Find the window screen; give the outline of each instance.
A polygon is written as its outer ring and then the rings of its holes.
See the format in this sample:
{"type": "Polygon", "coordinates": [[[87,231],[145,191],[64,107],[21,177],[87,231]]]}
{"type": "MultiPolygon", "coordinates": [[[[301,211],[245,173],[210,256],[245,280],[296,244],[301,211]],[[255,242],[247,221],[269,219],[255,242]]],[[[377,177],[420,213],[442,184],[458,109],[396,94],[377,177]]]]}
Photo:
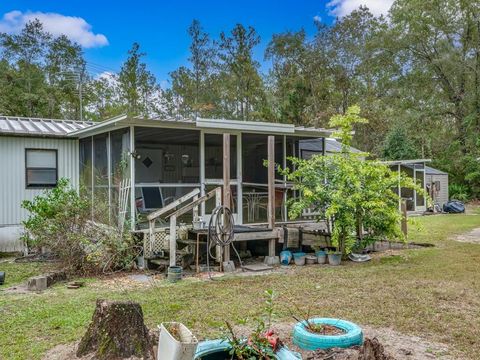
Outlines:
{"type": "Polygon", "coordinates": [[[35,149],[26,149],[26,188],[47,188],[56,186],[57,182],[57,150],[35,149]]]}

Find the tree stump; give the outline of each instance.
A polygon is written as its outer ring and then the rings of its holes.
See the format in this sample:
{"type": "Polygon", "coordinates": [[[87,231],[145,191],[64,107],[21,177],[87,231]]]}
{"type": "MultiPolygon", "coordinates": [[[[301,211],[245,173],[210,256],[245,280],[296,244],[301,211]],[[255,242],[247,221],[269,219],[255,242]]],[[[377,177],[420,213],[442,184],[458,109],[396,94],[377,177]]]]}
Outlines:
{"type": "Polygon", "coordinates": [[[150,337],[148,328],[145,325],[141,306],[137,303],[126,301],[108,301],[99,299],[96,304],[96,308],[90,325],[79,344],[77,351],[77,356],[80,357],[89,354],[94,353],[96,359],[105,360],[109,360],[126,358],[134,356],[146,359],[154,359],[153,342],[150,337]]]}
{"type": "Polygon", "coordinates": [[[376,337],[372,339],[366,338],[360,352],[359,360],[395,360],[391,355],[386,354],[383,346],[376,337]]]}

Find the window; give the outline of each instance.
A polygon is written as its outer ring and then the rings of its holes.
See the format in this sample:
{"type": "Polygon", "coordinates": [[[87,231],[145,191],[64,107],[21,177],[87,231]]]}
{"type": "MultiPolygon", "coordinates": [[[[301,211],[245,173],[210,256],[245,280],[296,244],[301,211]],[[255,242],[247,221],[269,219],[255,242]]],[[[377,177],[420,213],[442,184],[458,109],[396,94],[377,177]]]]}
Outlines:
{"type": "Polygon", "coordinates": [[[57,150],[43,149],[26,149],[25,158],[26,156],[26,188],[49,188],[57,186],[57,150]]]}

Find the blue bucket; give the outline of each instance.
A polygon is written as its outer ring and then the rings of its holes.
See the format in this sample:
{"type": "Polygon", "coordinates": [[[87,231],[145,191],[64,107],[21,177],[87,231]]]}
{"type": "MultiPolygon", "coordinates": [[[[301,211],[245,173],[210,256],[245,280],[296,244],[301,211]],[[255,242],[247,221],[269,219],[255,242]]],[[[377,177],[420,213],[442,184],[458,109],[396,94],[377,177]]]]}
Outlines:
{"type": "Polygon", "coordinates": [[[280,253],[280,261],[282,265],[288,265],[290,262],[292,258],[292,254],[290,251],[286,250],[281,252],[280,253]]]}

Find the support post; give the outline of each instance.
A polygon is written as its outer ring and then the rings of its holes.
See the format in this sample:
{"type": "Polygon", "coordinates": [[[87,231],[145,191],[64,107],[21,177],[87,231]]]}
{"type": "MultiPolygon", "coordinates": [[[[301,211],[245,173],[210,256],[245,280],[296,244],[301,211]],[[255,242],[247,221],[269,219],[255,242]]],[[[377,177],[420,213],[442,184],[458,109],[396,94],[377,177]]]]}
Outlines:
{"type": "MultiPolygon", "coordinates": [[[[275,227],[275,136],[268,136],[268,213],[268,224],[269,228],[273,230],[275,227]]],[[[275,257],[275,251],[276,239],[270,239],[268,249],[269,257],[275,257]]]]}
{"type": "Polygon", "coordinates": [[[401,229],[405,237],[406,239],[408,234],[407,215],[407,207],[406,202],[407,201],[403,200],[401,202],[401,210],[402,216],[401,225],[401,229]]]}
{"type": "Polygon", "coordinates": [[[169,265],[171,266],[175,266],[176,264],[176,215],[174,215],[170,217],[170,224],[169,245],[169,265]]]}
{"type": "Polygon", "coordinates": [[[134,126],[130,126],[130,132],[129,130],[130,140],[130,177],[131,181],[130,190],[130,216],[131,230],[134,231],[136,224],[136,214],[135,191],[135,159],[131,154],[135,152],[135,139],[134,126]]]}
{"type": "MultiPolygon", "coordinates": [[[[226,133],[223,136],[223,206],[231,208],[231,200],[230,177],[230,134],[226,133]]],[[[224,252],[224,256],[223,261],[226,262],[230,261],[230,247],[225,245],[224,252]]]]}

